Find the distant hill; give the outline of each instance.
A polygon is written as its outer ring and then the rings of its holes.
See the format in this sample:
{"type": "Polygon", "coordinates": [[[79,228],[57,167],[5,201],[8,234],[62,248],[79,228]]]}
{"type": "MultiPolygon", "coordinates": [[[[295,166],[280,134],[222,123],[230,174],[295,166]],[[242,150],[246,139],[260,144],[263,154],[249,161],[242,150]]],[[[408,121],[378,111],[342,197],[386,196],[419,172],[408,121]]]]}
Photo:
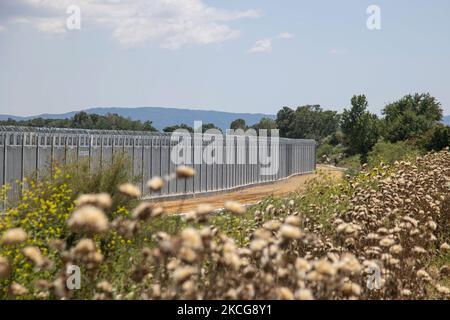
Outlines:
{"type": "Polygon", "coordinates": [[[447,125],[450,126],[450,115],[446,116],[444,116],[442,122],[447,125]]]}
{"type": "Polygon", "coordinates": [[[61,119],[73,117],[77,112],[84,111],[91,114],[95,114],[104,115],[108,113],[116,113],[124,117],[128,117],[133,120],[152,121],[152,125],[159,130],[161,130],[166,127],[184,123],[192,127],[195,121],[201,121],[204,123],[212,123],[223,130],[228,129],[231,122],[238,118],[244,119],[248,125],[252,125],[258,122],[262,117],[268,117],[275,120],[276,115],[271,115],[259,113],[254,114],[250,113],[237,113],[217,111],[158,107],[139,107],[135,108],[121,107],[106,107],[102,108],[92,108],[84,110],[70,112],[59,114],[41,114],[33,116],[22,116],[4,115],[0,114],[0,120],[6,120],[9,118],[16,120],[27,120],[40,117],[50,119],[61,119]]]}

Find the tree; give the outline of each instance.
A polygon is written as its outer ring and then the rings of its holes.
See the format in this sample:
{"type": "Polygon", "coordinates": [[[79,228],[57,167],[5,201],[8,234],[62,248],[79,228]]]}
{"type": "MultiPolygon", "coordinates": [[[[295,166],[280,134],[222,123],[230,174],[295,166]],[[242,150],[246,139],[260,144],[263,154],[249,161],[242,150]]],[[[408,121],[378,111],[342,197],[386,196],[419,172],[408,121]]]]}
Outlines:
{"type": "Polygon", "coordinates": [[[450,126],[442,125],[443,124],[438,124],[433,127],[427,132],[426,132],[422,138],[422,144],[426,150],[430,151],[434,150],[435,151],[439,151],[445,148],[450,146],[450,126]]]}
{"type": "Polygon", "coordinates": [[[291,138],[305,139],[307,138],[314,139],[319,141],[332,134],[338,129],[340,116],[334,111],[325,111],[318,105],[306,105],[297,108],[295,111],[287,107],[285,107],[277,113],[277,118],[276,123],[280,131],[280,136],[291,138]]]}
{"type": "Polygon", "coordinates": [[[360,154],[361,163],[367,163],[367,156],[369,152],[376,143],[379,137],[379,125],[377,116],[367,111],[368,103],[366,98],[363,94],[358,96],[353,96],[351,100],[352,108],[349,110],[345,109],[342,115],[341,128],[345,136],[344,140],[347,147],[347,152],[352,155],[355,154],[360,154]]]}
{"type": "Polygon", "coordinates": [[[428,93],[424,94],[419,94],[417,93],[413,95],[408,95],[393,103],[386,105],[382,112],[385,117],[384,120],[384,135],[386,139],[392,142],[408,140],[409,139],[419,137],[431,128],[435,124],[442,119],[443,112],[440,103],[428,93]]]}
{"type": "Polygon", "coordinates": [[[163,132],[170,133],[176,131],[174,130],[182,129],[186,130],[192,133],[194,132],[193,128],[183,123],[183,124],[171,126],[169,126],[163,129],[163,132]]]}
{"type": "Polygon", "coordinates": [[[239,129],[246,130],[247,126],[246,127],[246,123],[244,119],[239,118],[239,119],[234,120],[230,125],[230,129],[235,130],[239,129]]]}
{"type": "Polygon", "coordinates": [[[279,131],[280,136],[289,138],[292,136],[290,136],[292,129],[292,125],[295,115],[295,111],[290,108],[285,106],[280,110],[278,111],[276,121],[277,126],[280,131],[280,133],[279,131]]]}
{"type": "Polygon", "coordinates": [[[212,123],[207,123],[202,125],[202,131],[203,133],[210,129],[216,129],[222,132],[223,131],[212,123]]]}
{"type": "Polygon", "coordinates": [[[252,126],[252,128],[256,130],[265,129],[270,133],[270,130],[273,129],[277,129],[277,124],[275,120],[265,117],[263,117],[259,122],[252,126]]]}

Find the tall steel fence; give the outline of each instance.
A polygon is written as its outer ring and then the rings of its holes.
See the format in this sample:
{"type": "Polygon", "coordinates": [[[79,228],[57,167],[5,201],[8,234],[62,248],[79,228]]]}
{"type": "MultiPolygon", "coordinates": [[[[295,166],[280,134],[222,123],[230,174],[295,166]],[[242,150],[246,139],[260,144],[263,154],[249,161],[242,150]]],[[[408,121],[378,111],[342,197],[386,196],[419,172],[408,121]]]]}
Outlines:
{"type": "Polygon", "coordinates": [[[144,195],[153,197],[170,196],[180,194],[194,194],[231,189],[243,186],[279,180],[297,174],[307,173],[315,170],[316,144],[314,140],[303,140],[269,137],[254,137],[242,135],[208,135],[196,134],[174,139],[174,135],[143,132],[89,130],[16,127],[0,127],[0,184],[10,186],[9,197],[17,197],[24,187],[21,182],[25,178],[49,179],[55,166],[79,163],[86,160],[90,171],[94,172],[113,163],[115,157],[120,154],[125,156],[132,162],[130,178],[136,180],[144,195]],[[183,163],[193,166],[197,174],[191,179],[179,179],[173,176],[179,163],[174,162],[174,155],[183,163]],[[146,183],[152,176],[161,176],[167,180],[161,191],[150,195],[146,187],[146,183]],[[270,166],[276,170],[266,172],[270,166]]]}

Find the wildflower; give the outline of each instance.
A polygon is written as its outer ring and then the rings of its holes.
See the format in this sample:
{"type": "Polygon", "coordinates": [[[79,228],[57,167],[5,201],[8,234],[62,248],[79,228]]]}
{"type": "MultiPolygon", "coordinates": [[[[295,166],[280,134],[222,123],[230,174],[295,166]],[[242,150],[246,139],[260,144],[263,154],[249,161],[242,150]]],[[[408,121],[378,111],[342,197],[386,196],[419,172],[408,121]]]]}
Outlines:
{"type": "Polygon", "coordinates": [[[13,282],[10,286],[10,291],[12,295],[17,296],[24,296],[28,294],[29,293],[28,289],[23,286],[22,285],[15,282],[13,282]]]}
{"type": "Polygon", "coordinates": [[[395,244],[395,241],[392,239],[388,238],[384,238],[380,240],[379,245],[383,247],[390,247],[395,244]]]}
{"type": "Polygon", "coordinates": [[[164,183],[163,179],[160,177],[154,177],[147,182],[147,187],[152,191],[157,191],[161,189],[163,187],[164,183]]]}
{"type": "Polygon", "coordinates": [[[22,251],[25,257],[26,257],[30,260],[38,267],[40,267],[44,265],[45,261],[44,257],[43,257],[39,248],[35,246],[26,246],[22,251]]]}
{"type": "Polygon", "coordinates": [[[180,284],[189,279],[189,277],[197,273],[197,268],[193,267],[178,267],[173,273],[173,278],[175,282],[175,283],[180,284]]]}
{"type": "Polygon", "coordinates": [[[199,216],[204,216],[209,214],[215,209],[209,204],[201,204],[197,206],[196,210],[196,214],[199,216]]]}
{"type": "Polygon", "coordinates": [[[280,234],[283,238],[288,239],[298,239],[302,237],[302,233],[300,229],[297,227],[290,225],[285,224],[281,226],[280,230],[280,234]]]}
{"type": "Polygon", "coordinates": [[[438,284],[437,283],[435,287],[437,291],[441,294],[449,295],[450,293],[450,289],[448,287],[438,284]]]}
{"type": "Polygon", "coordinates": [[[282,300],[294,300],[294,295],[291,291],[291,290],[285,287],[282,287],[278,289],[278,298],[282,300]]]}
{"type": "Polygon", "coordinates": [[[300,289],[295,292],[295,298],[298,300],[314,300],[314,298],[311,292],[311,290],[307,289],[300,289]]]}
{"type": "Polygon", "coordinates": [[[267,241],[262,239],[255,239],[251,241],[249,246],[251,251],[254,252],[258,252],[262,250],[267,244],[267,241]]]}
{"type": "Polygon", "coordinates": [[[186,166],[178,166],[176,170],[176,174],[177,178],[186,179],[194,176],[195,175],[195,171],[192,167],[186,166]]]}
{"type": "Polygon", "coordinates": [[[391,246],[389,250],[390,252],[390,253],[394,254],[398,254],[402,252],[403,250],[402,246],[400,245],[394,245],[392,246],[391,246]]]}
{"type": "Polygon", "coordinates": [[[336,271],[332,264],[330,263],[326,260],[322,259],[322,260],[317,261],[314,265],[315,270],[321,274],[332,276],[335,275],[336,271]]]}
{"type": "Polygon", "coordinates": [[[263,224],[263,228],[264,228],[270,231],[275,231],[279,229],[281,227],[282,223],[280,221],[276,220],[272,220],[268,221],[263,224]]]}
{"type": "Polygon", "coordinates": [[[81,207],[86,205],[95,206],[102,209],[106,209],[111,207],[112,205],[112,200],[111,196],[107,193],[101,193],[97,194],[84,194],[80,196],[79,196],[77,200],[75,200],[75,204],[77,207],[81,207]]]}
{"type": "Polygon", "coordinates": [[[225,209],[236,215],[241,215],[245,213],[246,211],[245,207],[244,207],[240,204],[238,202],[232,201],[226,201],[224,205],[225,209]]]}
{"type": "Polygon", "coordinates": [[[90,205],[86,205],[74,211],[68,221],[68,225],[73,231],[78,232],[78,231],[92,233],[101,233],[105,232],[108,228],[108,221],[104,212],[96,207],[90,205]]]}
{"type": "Polygon", "coordinates": [[[300,218],[296,216],[289,216],[285,219],[284,223],[287,224],[294,226],[300,226],[300,218]]]}
{"type": "Polygon", "coordinates": [[[6,278],[9,276],[11,269],[10,265],[7,259],[1,256],[0,257],[0,279],[5,278],[6,278]]]}
{"type": "Polygon", "coordinates": [[[14,245],[22,243],[26,241],[28,236],[26,232],[21,228],[14,228],[6,231],[3,235],[0,242],[5,245],[14,245]]]}
{"type": "Polygon", "coordinates": [[[358,284],[348,281],[342,285],[341,290],[343,293],[350,296],[350,295],[359,296],[361,293],[361,288],[358,284]]]}
{"type": "Polygon", "coordinates": [[[133,215],[132,213],[133,218],[140,220],[146,220],[150,218],[151,217],[155,217],[161,215],[163,212],[163,208],[159,206],[154,205],[153,203],[147,202],[141,202],[133,211],[133,215]]]}
{"type": "Polygon", "coordinates": [[[121,184],[118,188],[119,192],[131,198],[138,198],[141,196],[141,192],[139,188],[136,186],[130,183],[124,183],[126,184],[121,184]]]}
{"type": "Polygon", "coordinates": [[[428,252],[423,248],[419,246],[416,246],[413,248],[413,252],[420,254],[423,254],[428,252]]]}
{"type": "Polygon", "coordinates": [[[97,287],[98,290],[108,293],[111,293],[113,290],[113,288],[111,284],[107,281],[102,281],[98,283],[96,287],[97,287]]]}
{"type": "Polygon", "coordinates": [[[402,289],[400,293],[401,295],[407,297],[411,295],[412,294],[411,290],[407,289],[402,289]]]}
{"type": "Polygon", "coordinates": [[[202,240],[200,235],[198,231],[192,228],[185,228],[181,233],[181,237],[183,241],[183,245],[190,248],[197,250],[199,250],[203,248],[202,240]]]}

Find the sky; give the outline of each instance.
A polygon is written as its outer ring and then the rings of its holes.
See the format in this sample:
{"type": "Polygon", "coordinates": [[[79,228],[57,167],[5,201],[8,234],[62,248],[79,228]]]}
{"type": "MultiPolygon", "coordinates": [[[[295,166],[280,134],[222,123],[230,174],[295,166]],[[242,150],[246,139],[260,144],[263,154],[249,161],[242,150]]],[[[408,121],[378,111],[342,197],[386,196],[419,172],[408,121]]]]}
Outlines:
{"type": "Polygon", "coordinates": [[[366,94],[370,111],[380,114],[383,107],[409,93],[428,92],[441,102],[445,114],[450,114],[450,0],[380,0],[310,1],[288,0],[13,0],[0,0],[0,114],[33,115],[44,113],[59,113],[95,107],[137,107],[154,106],[274,114],[283,106],[294,107],[309,104],[319,104],[325,109],[341,111],[349,106],[353,94],[366,94]],[[380,11],[367,11],[375,5],[380,11]]]}

